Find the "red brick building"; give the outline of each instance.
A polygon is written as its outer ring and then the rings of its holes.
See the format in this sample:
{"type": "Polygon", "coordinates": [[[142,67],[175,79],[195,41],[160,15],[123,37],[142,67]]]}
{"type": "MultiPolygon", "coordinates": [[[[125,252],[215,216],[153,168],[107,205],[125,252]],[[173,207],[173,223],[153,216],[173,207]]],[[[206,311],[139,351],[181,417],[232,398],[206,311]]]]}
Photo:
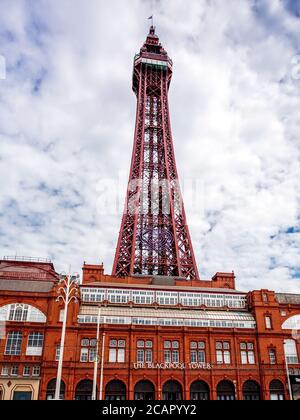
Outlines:
{"type": "MultiPolygon", "coordinates": [[[[290,374],[290,381],[294,398],[299,398],[299,367],[300,345],[296,331],[299,325],[300,311],[300,295],[278,294],[265,290],[246,293],[236,291],[234,274],[218,273],[210,282],[194,281],[189,284],[183,279],[159,277],[132,277],[120,279],[104,274],[103,266],[84,264],[79,303],[70,303],[63,371],[61,397],[67,400],[91,398],[96,346],[96,336],[99,307],[101,320],[100,326],[99,361],[97,383],[97,396],[102,391],[102,398],[114,400],[125,399],[191,400],[240,399],[290,399],[286,360],[290,374]]],[[[0,394],[2,399],[53,399],[57,367],[57,358],[61,332],[62,304],[56,300],[59,278],[51,262],[25,259],[5,259],[0,262],[0,319],[5,326],[0,343],[0,394]]]]}

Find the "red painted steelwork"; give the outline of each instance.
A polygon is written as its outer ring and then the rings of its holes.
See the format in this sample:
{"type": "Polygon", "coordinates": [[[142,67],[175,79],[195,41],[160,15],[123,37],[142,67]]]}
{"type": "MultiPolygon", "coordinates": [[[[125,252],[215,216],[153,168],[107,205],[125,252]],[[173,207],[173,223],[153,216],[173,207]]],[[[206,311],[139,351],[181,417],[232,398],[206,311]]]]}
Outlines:
{"type": "Polygon", "coordinates": [[[137,97],[137,109],[135,135],[129,182],[125,206],[112,274],[118,277],[124,277],[132,275],[150,275],[180,277],[190,280],[199,279],[198,273],[179,185],[173,145],[168,100],[168,92],[172,76],[172,62],[161,45],[153,27],[151,27],[149,35],[139,54],[135,56],[133,78],[133,89],[137,97]]]}

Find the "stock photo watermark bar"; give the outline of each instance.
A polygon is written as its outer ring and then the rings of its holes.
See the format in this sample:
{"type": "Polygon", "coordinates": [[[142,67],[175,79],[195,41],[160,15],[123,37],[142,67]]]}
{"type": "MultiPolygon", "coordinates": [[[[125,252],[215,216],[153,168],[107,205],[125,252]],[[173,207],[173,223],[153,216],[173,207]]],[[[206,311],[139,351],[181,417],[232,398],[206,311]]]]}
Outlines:
{"type": "Polygon", "coordinates": [[[300,81],[300,54],[293,56],[291,62],[292,67],[291,72],[291,76],[294,81],[300,81]]]}
{"type": "Polygon", "coordinates": [[[5,80],[6,78],[6,61],[4,56],[2,55],[0,55],[0,80],[5,80]]]}

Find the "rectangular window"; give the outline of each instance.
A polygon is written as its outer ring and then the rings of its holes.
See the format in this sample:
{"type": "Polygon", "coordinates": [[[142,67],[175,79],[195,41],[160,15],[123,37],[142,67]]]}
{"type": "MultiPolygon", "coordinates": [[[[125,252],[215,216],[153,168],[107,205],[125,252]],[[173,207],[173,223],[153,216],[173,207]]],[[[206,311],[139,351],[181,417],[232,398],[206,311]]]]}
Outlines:
{"type": "Polygon", "coordinates": [[[125,363],[125,349],[120,348],[118,349],[118,353],[117,362],[120,363],[125,363]]]}
{"type": "Polygon", "coordinates": [[[164,362],[167,363],[179,363],[180,356],[179,347],[179,342],[177,341],[164,341],[164,362]]]}
{"type": "Polygon", "coordinates": [[[164,362],[167,363],[171,363],[171,351],[169,350],[165,350],[164,353],[164,362]]]}
{"type": "Polygon", "coordinates": [[[249,363],[250,365],[254,365],[255,363],[255,355],[254,351],[249,351],[248,353],[248,357],[249,363]]]}
{"type": "Polygon", "coordinates": [[[9,321],[21,322],[25,322],[27,321],[28,313],[28,305],[18,304],[14,304],[10,306],[9,321]]]}
{"type": "Polygon", "coordinates": [[[33,375],[35,377],[39,377],[41,372],[40,366],[33,366],[32,376],[33,375]]]}
{"type": "Polygon", "coordinates": [[[81,350],[80,361],[84,363],[88,362],[89,356],[88,357],[89,353],[89,352],[88,348],[81,348],[81,350]]]}
{"type": "Polygon", "coordinates": [[[30,372],[31,370],[30,366],[24,366],[23,372],[23,376],[26,377],[30,376],[30,372]]]}
{"type": "Polygon", "coordinates": [[[57,346],[56,349],[55,360],[58,361],[59,361],[60,357],[60,346],[57,346]]]}
{"type": "Polygon", "coordinates": [[[31,356],[41,356],[42,354],[43,348],[44,336],[42,333],[34,332],[29,334],[28,339],[28,344],[27,346],[26,355],[31,356]]]}
{"type": "Polygon", "coordinates": [[[137,353],[137,362],[140,363],[144,363],[144,350],[138,350],[137,353]]]}
{"type": "Polygon", "coordinates": [[[22,339],[22,332],[17,331],[13,331],[8,333],[7,340],[6,344],[5,355],[17,356],[21,355],[22,339]]]}
{"type": "Polygon", "coordinates": [[[92,339],[85,338],[81,339],[81,350],[80,361],[84,363],[88,362],[93,363],[95,360],[97,352],[97,347],[96,349],[97,343],[97,339],[92,339]]]}
{"type": "Polygon", "coordinates": [[[269,349],[269,360],[271,365],[276,365],[277,363],[277,357],[276,350],[274,349],[269,349]]]}
{"type": "Polygon", "coordinates": [[[152,363],[153,359],[153,357],[152,350],[148,349],[146,351],[146,363],[152,363]]]}
{"type": "Polygon", "coordinates": [[[172,363],[179,363],[179,351],[177,350],[173,350],[172,353],[172,363]]]}
{"type": "Polygon", "coordinates": [[[241,351],[241,363],[245,365],[246,364],[248,364],[248,360],[247,353],[246,351],[241,351]]]}
{"type": "Polygon", "coordinates": [[[96,347],[91,347],[89,350],[89,361],[90,363],[94,363],[96,359],[97,351],[96,347]]]}
{"type": "Polygon", "coordinates": [[[111,363],[115,363],[117,359],[117,349],[113,349],[111,348],[109,352],[109,362],[111,363]]]}
{"type": "Polygon", "coordinates": [[[1,375],[4,376],[8,376],[9,374],[9,366],[5,365],[2,366],[1,375]]]}
{"type": "Polygon", "coordinates": [[[64,319],[64,315],[65,311],[64,309],[61,309],[59,315],[59,322],[61,322],[62,323],[64,319]]]}
{"type": "Polygon", "coordinates": [[[191,363],[202,363],[204,364],[206,360],[206,354],[205,350],[206,346],[205,342],[200,342],[192,341],[190,344],[190,359],[191,363]]]}
{"type": "Polygon", "coordinates": [[[18,365],[14,365],[13,367],[12,365],[11,372],[11,376],[18,376],[19,372],[19,367],[18,365]]]}
{"type": "Polygon", "coordinates": [[[265,323],[266,329],[272,329],[272,321],[270,316],[266,316],[265,319],[265,323]]]}
{"type": "Polygon", "coordinates": [[[120,340],[111,339],[109,343],[109,362],[112,363],[125,363],[125,353],[126,341],[122,339],[120,340]]]}
{"type": "Polygon", "coordinates": [[[230,365],[231,363],[231,358],[230,343],[228,342],[217,342],[216,345],[216,354],[217,364],[221,364],[230,365]]]}
{"type": "Polygon", "coordinates": [[[255,364],[255,359],[254,344],[252,343],[246,343],[244,342],[240,344],[241,356],[241,363],[244,365],[248,364],[252,365],[255,364]]]}
{"type": "Polygon", "coordinates": [[[137,345],[137,362],[140,363],[144,363],[144,362],[148,363],[152,363],[152,359],[153,359],[152,355],[152,351],[153,343],[151,340],[144,341],[146,340],[138,340],[137,345]]]}

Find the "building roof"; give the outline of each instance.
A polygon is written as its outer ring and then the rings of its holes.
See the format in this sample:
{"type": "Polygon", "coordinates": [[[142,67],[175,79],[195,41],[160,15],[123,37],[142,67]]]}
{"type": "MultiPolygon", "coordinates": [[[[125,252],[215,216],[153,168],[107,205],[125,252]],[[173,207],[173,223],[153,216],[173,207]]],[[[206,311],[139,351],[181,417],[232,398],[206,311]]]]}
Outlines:
{"type": "Polygon", "coordinates": [[[32,260],[16,257],[16,259],[8,258],[0,260],[0,279],[14,280],[23,281],[50,281],[54,282],[58,280],[58,275],[55,271],[52,263],[48,261],[44,262],[37,259],[32,259],[32,260]]]}
{"type": "Polygon", "coordinates": [[[0,279],[0,290],[3,291],[27,292],[38,293],[49,293],[53,287],[53,282],[47,281],[27,281],[0,279]]]}
{"type": "Polygon", "coordinates": [[[246,294],[248,293],[231,289],[223,288],[196,287],[186,286],[172,286],[152,284],[148,285],[140,284],[114,283],[110,283],[106,282],[98,283],[90,283],[81,285],[82,288],[87,288],[91,287],[104,288],[138,289],[157,290],[165,290],[177,292],[181,291],[184,292],[201,292],[216,293],[237,294],[246,294]]]}
{"type": "MultiPolygon", "coordinates": [[[[194,310],[168,309],[140,308],[118,307],[103,307],[101,310],[101,316],[111,317],[109,316],[118,317],[138,317],[161,318],[172,318],[191,319],[220,320],[247,321],[256,322],[254,317],[250,312],[220,311],[194,310]]],[[[97,316],[99,312],[98,307],[85,305],[82,305],[80,311],[80,315],[91,315],[97,316]]]]}
{"type": "Polygon", "coordinates": [[[278,293],[276,295],[277,299],[280,304],[300,304],[300,295],[298,294],[297,294],[278,293]]]}

